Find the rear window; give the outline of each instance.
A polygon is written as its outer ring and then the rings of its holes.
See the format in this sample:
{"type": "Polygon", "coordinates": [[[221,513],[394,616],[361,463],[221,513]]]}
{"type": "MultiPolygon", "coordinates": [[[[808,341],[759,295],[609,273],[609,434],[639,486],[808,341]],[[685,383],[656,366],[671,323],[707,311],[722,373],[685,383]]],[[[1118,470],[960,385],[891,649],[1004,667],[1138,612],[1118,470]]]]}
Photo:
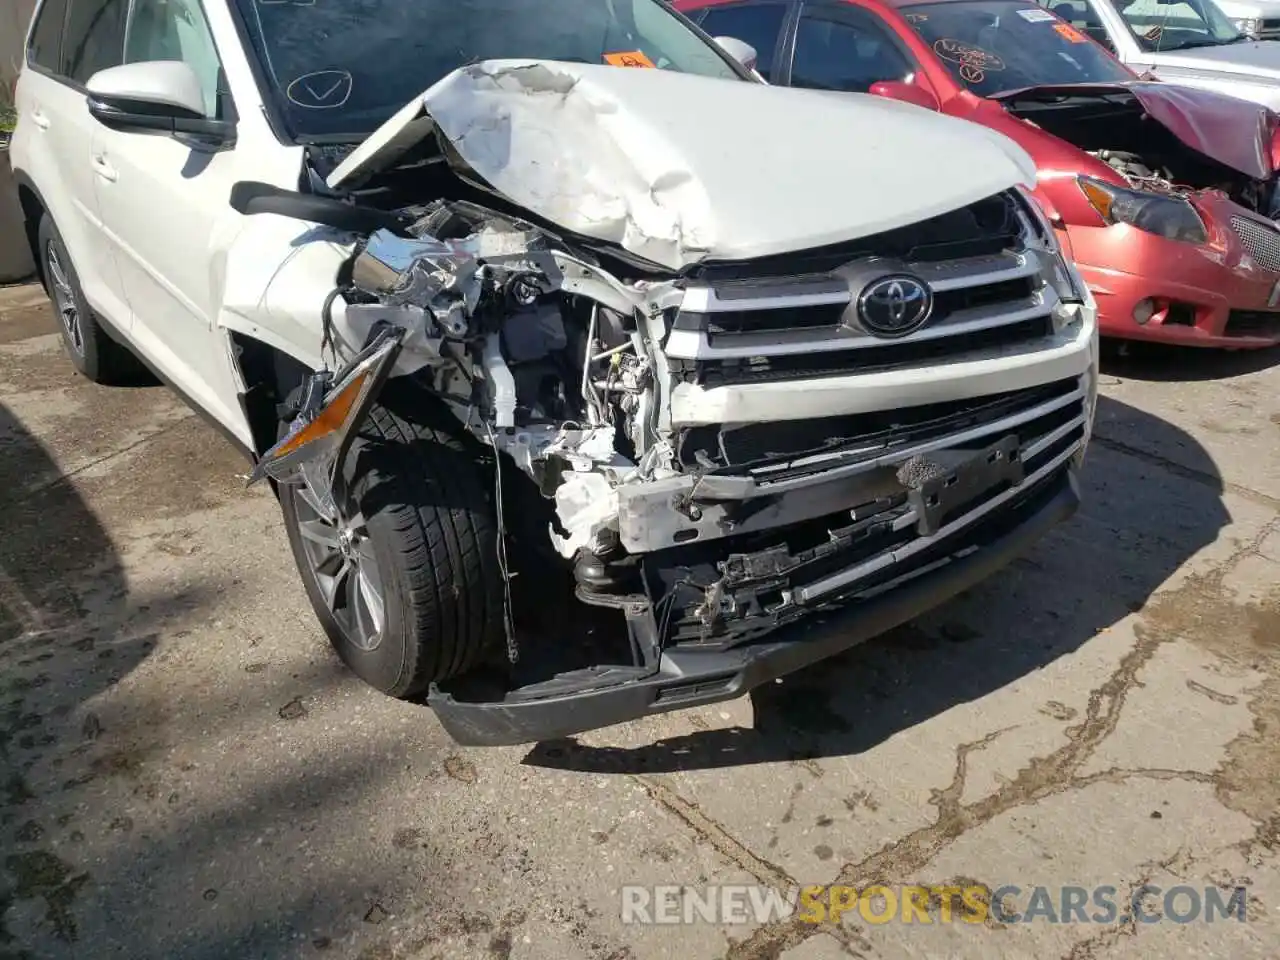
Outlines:
{"type": "Polygon", "coordinates": [[[63,73],[76,83],[83,84],[99,70],[120,65],[123,61],[125,19],[128,8],[128,0],[71,0],[70,14],[67,20],[62,53],[63,73]]]}
{"type": "Polygon", "coordinates": [[[27,55],[28,63],[54,73],[61,73],[61,48],[62,30],[67,10],[67,0],[47,0],[39,8],[31,35],[27,55]]]}
{"type": "Polygon", "coordinates": [[[82,85],[98,71],[120,65],[123,61],[126,16],[130,0],[45,0],[37,12],[27,52],[27,63],[82,85]]]}

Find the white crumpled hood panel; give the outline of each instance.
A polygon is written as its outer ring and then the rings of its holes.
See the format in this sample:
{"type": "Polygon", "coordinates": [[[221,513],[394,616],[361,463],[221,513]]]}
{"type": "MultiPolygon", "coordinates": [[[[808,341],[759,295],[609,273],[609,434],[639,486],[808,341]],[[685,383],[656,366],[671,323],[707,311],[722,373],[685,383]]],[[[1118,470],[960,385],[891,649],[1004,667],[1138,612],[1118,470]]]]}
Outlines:
{"type": "Polygon", "coordinates": [[[891,229],[956,208],[1017,183],[1034,185],[1034,163],[1014,142],[978,126],[877,97],[828,94],[654,70],[539,61],[487,61],[453,71],[374,133],[329,178],[333,188],[385,168],[436,126],[475,173],[506,198],[569,231],[619,245],[637,255],[675,270],[704,259],[745,259],[819,246],[891,229]]]}

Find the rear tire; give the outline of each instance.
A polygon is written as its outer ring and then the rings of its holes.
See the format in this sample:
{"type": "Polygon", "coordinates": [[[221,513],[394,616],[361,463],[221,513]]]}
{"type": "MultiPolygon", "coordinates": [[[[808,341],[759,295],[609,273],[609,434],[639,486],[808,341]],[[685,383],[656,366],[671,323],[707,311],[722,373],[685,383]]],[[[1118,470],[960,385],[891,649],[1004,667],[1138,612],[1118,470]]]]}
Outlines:
{"type": "Polygon", "coordinates": [[[149,379],[149,374],[141,363],[128,349],[111,338],[101,326],[85,298],[74,266],[64,243],[51,217],[46,212],[41,219],[38,234],[38,247],[46,291],[52,302],[66,352],[77,371],[95,383],[117,385],[132,384],[149,379]]]}
{"type": "Polygon", "coordinates": [[[375,406],[346,459],[345,472],[351,501],[365,521],[363,532],[337,531],[313,509],[300,484],[281,484],[279,491],[287,534],[309,598],[339,657],[366,682],[392,697],[407,698],[421,694],[429,684],[465,674],[501,648],[503,637],[503,585],[497,561],[497,532],[488,486],[471,450],[450,430],[430,421],[434,417],[375,406]],[[335,581],[344,548],[352,565],[343,584],[335,581]],[[328,526],[336,543],[321,543],[328,526]]]}

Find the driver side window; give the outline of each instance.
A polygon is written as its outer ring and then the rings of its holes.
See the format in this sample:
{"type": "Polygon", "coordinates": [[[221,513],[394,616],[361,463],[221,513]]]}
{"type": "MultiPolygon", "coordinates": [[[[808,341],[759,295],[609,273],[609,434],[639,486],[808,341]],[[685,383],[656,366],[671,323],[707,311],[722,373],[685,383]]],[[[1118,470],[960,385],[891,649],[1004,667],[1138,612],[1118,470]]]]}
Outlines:
{"type": "Polygon", "coordinates": [[[184,62],[193,69],[200,81],[206,117],[217,117],[220,63],[214,43],[198,0],[135,0],[131,11],[125,39],[124,63],[164,60],[184,62]]]}
{"type": "Polygon", "coordinates": [[[801,18],[797,29],[791,80],[792,86],[865,93],[875,82],[906,80],[914,71],[914,65],[873,17],[858,10],[848,9],[807,14],[801,18]]]}

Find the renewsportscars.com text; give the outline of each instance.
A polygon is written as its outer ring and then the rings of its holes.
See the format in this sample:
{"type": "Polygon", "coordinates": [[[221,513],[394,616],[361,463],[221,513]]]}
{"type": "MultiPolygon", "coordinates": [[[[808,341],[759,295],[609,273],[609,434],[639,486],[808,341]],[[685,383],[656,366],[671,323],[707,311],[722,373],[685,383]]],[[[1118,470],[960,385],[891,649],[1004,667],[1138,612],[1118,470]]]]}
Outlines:
{"type": "Polygon", "coordinates": [[[808,923],[838,923],[846,917],[871,924],[996,923],[1106,924],[1127,923],[1247,921],[1247,888],[1144,885],[1132,890],[1111,886],[1028,886],[1008,884],[992,888],[980,885],[876,885],[862,888],[840,885],[796,887],[785,891],[758,885],[682,886],[678,885],[626,886],[621,889],[621,920],[629,924],[762,924],[795,918],[808,923]]]}

